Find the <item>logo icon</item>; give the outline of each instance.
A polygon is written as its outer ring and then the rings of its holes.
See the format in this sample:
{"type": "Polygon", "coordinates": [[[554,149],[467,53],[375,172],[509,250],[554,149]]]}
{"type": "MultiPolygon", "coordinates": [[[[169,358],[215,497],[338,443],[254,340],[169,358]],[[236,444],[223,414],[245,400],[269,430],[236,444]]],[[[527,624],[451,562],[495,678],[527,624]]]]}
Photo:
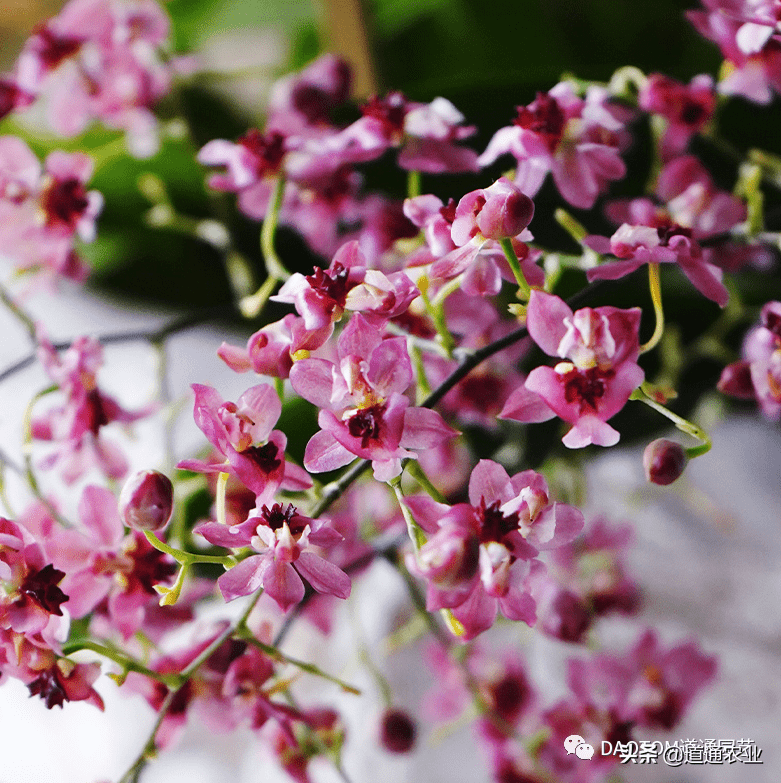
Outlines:
{"type": "Polygon", "coordinates": [[[594,749],[592,745],[588,744],[582,736],[575,734],[567,737],[564,741],[564,746],[568,756],[574,753],[578,758],[585,759],[591,759],[594,754],[594,749]]]}

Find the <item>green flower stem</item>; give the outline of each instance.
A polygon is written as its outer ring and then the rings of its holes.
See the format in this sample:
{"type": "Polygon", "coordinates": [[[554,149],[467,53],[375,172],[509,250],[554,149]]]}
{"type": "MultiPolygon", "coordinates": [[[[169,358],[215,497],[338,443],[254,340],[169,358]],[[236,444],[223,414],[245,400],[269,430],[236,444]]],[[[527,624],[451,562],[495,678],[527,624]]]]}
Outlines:
{"type": "Polygon", "coordinates": [[[67,528],[72,526],[42,493],[33,468],[32,453],[33,436],[32,431],[32,414],[35,404],[45,396],[59,390],[59,386],[55,384],[35,394],[27,406],[23,418],[23,437],[24,473],[28,484],[35,497],[44,504],[48,511],[56,521],[67,528]]]}
{"type": "Polygon", "coordinates": [[[519,288],[517,295],[518,299],[523,302],[528,302],[531,292],[531,288],[526,280],[521,268],[520,263],[514,249],[510,238],[504,238],[499,241],[505,256],[518,284],[519,288]]]}
{"type": "Polygon", "coordinates": [[[460,275],[443,285],[437,292],[431,302],[432,307],[439,309],[442,307],[446,299],[453,293],[461,287],[461,284],[463,275],[460,275]]]}
{"type": "Polygon", "coordinates": [[[243,297],[239,303],[239,309],[246,318],[254,318],[259,314],[278,283],[289,278],[290,274],[284,266],[276,252],[274,243],[286,182],[285,177],[280,174],[277,178],[268,209],[263,222],[260,235],[260,246],[267,272],[267,278],[254,294],[243,297]]]}
{"type": "Polygon", "coordinates": [[[420,196],[422,191],[422,180],[420,171],[410,170],[407,176],[407,198],[414,198],[420,196]]]}
{"type": "Polygon", "coordinates": [[[555,209],[554,218],[565,231],[580,245],[583,240],[589,233],[585,227],[568,212],[561,208],[555,209]]]}
{"type": "Polygon", "coordinates": [[[658,263],[650,263],[648,267],[649,271],[649,286],[655,314],[655,329],[650,339],[640,347],[640,353],[645,353],[653,349],[660,341],[664,332],[664,314],[661,295],[660,273],[658,263]]]}
{"type": "Polygon", "coordinates": [[[403,501],[403,495],[400,484],[400,477],[395,477],[389,483],[395,494],[399,504],[400,509],[405,520],[409,537],[414,547],[416,555],[421,547],[426,543],[426,537],[423,530],[414,519],[412,514],[403,501]]]}
{"type": "Polygon", "coordinates": [[[169,687],[178,687],[180,683],[180,675],[176,674],[166,675],[153,671],[135,659],[116,649],[88,639],[78,639],[67,643],[63,647],[63,653],[66,657],[81,650],[89,650],[109,659],[120,666],[123,671],[121,679],[129,672],[137,672],[157,681],[169,687]]]}
{"type": "Polygon", "coordinates": [[[407,462],[405,467],[410,476],[424,489],[429,496],[439,503],[445,503],[446,499],[442,494],[432,483],[417,460],[412,459],[407,462]]]}
{"type": "Polygon", "coordinates": [[[255,318],[261,313],[267,302],[280,280],[279,278],[269,275],[257,291],[253,294],[243,297],[239,302],[239,308],[243,316],[248,319],[255,318]]]}
{"type": "Polygon", "coordinates": [[[206,563],[219,564],[223,565],[227,568],[235,563],[235,559],[231,556],[213,556],[187,552],[170,546],[162,541],[151,531],[144,531],[144,534],[151,545],[160,551],[170,555],[180,563],[185,566],[189,566],[196,563],[206,563]]]}
{"type": "Polygon", "coordinates": [[[131,766],[117,783],[138,783],[142,771],[146,765],[156,753],[156,736],[178,693],[207,659],[227,640],[236,633],[241,634],[246,628],[246,623],[248,618],[258,601],[263,591],[261,587],[255,592],[241,616],[235,624],[230,625],[209,645],[178,675],[179,683],[170,689],[159,710],[157,719],[143,748],[131,766]]]}
{"type": "Polygon", "coordinates": [[[36,327],[34,319],[15,301],[9,292],[4,286],[0,285],[0,300],[6,307],[20,322],[24,327],[33,343],[37,343],[36,334],[36,327]]]}
{"type": "Polygon", "coordinates": [[[262,225],[260,237],[260,244],[268,275],[279,280],[287,280],[290,276],[278,256],[274,247],[274,243],[286,182],[285,177],[280,174],[277,179],[268,210],[262,225]]]}
{"type": "Polygon", "coordinates": [[[433,320],[435,328],[448,358],[452,358],[453,350],[455,346],[455,341],[447,326],[444,313],[444,300],[440,300],[435,304],[429,299],[426,285],[419,286],[421,297],[427,312],[433,320]]]}
{"type": "Polygon", "coordinates": [[[361,695],[361,690],[339,678],[324,671],[314,664],[293,657],[283,653],[276,648],[257,639],[250,631],[246,630],[236,636],[259,649],[274,660],[292,665],[308,673],[338,685],[344,692],[356,695],[361,695]]]}
{"type": "Polygon", "coordinates": [[[414,365],[417,384],[417,405],[427,396],[432,392],[426,376],[421,349],[416,345],[412,344],[410,351],[411,357],[414,365]]]}
{"type": "Polygon", "coordinates": [[[699,427],[673,412],[652,398],[650,384],[644,383],[631,394],[630,399],[639,400],[663,415],[674,423],[677,429],[700,441],[701,445],[685,449],[687,456],[691,459],[706,453],[712,448],[712,441],[709,435],[699,427]]]}

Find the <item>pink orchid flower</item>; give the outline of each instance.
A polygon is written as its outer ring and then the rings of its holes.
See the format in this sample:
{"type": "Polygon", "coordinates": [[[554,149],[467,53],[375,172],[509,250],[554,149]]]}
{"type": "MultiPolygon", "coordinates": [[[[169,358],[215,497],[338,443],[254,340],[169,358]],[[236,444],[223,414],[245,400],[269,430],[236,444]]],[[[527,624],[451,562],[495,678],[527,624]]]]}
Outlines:
{"type": "Polygon", "coordinates": [[[281,403],[275,390],[267,384],[256,385],[244,392],[235,403],[223,401],[215,388],[200,384],[192,384],[195,397],[194,415],[196,423],[219,454],[224,457],[224,461],[189,459],[178,463],[179,468],[206,473],[226,473],[237,478],[256,495],[258,507],[268,502],[283,484],[295,489],[305,489],[312,485],[310,479],[298,466],[285,461],[286,436],[280,431],[273,428],[281,413],[281,403]]]}
{"type": "Polygon", "coordinates": [[[505,154],[512,154],[518,162],[515,182],[526,195],[535,196],[547,174],[551,172],[555,183],[564,199],[575,207],[586,209],[591,208],[610,181],[624,178],[626,167],[620,155],[624,140],[624,123],[615,107],[609,106],[606,90],[590,86],[585,98],[579,98],[570,82],[561,82],[546,93],[538,93],[536,100],[526,107],[518,107],[518,115],[511,125],[498,130],[479,159],[480,166],[488,166],[505,154]]]}
{"type": "Polygon", "coordinates": [[[261,554],[253,555],[243,560],[220,577],[217,583],[227,602],[249,594],[262,587],[285,612],[303,599],[305,590],[302,576],[316,592],[347,598],[351,590],[351,580],[342,570],[313,551],[311,547],[329,547],[341,540],[343,536],[323,520],[314,520],[299,514],[293,506],[276,503],[269,507],[265,505],[242,524],[230,527],[214,522],[209,522],[199,526],[196,530],[214,545],[230,548],[250,546],[261,554]]]}
{"type": "Polygon", "coordinates": [[[638,332],[641,312],[639,308],[624,310],[612,307],[584,308],[574,313],[559,297],[533,290],[527,312],[527,324],[531,337],[547,354],[565,360],[553,367],[538,367],[531,371],[523,386],[510,395],[500,417],[526,422],[546,421],[556,415],[574,426],[562,439],[568,448],[580,448],[591,443],[609,447],[619,441],[619,433],[606,422],[622,409],[631,394],[643,381],[644,373],[636,362],[639,354],[638,332]]]}
{"type": "Polygon", "coordinates": [[[321,430],[311,438],[306,448],[304,464],[308,471],[321,472],[333,470],[348,464],[357,456],[372,461],[375,478],[383,482],[400,474],[402,458],[416,458],[415,449],[426,449],[456,435],[435,411],[410,405],[403,393],[412,383],[412,369],[405,340],[401,338],[383,338],[379,330],[360,314],[355,314],[340,336],[337,344],[338,364],[322,359],[304,359],[296,363],[290,373],[290,380],[297,393],[320,408],[318,419],[321,430]]]}
{"type": "Polygon", "coordinates": [[[530,470],[509,476],[502,466],[489,460],[481,460],[471,474],[469,485],[469,502],[450,507],[425,497],[410,497],[405,501],[417,521],[430,537],[410,564],[414,571],[427,579],[427,609],[449,608],[464,628],[464,639],[471,639],[491,627],[499,610],[509,619],[521,620],[532,626],[536,618],[534,601],[529,590],[529,578],[545,567],[535,558],[540,550],[555,549],[573,539],[582,529],[583,517],[580,511],[569,505],[550,501],[546,482],[542,476],[530,470]]]}

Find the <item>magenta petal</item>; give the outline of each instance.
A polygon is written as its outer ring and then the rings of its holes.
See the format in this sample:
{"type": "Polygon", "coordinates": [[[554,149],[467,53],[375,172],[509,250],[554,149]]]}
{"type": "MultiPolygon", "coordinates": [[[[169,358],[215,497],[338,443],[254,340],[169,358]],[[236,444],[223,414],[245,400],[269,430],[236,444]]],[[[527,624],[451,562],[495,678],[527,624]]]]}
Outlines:
{"type": "Polygon", "coordinates": [[[617,444],[621,436],[613,427],[595,416],[582,416],[576,424],[564,437],[561,441],[569,448],[579,448],[592,444],[608,447],[617,444]]]}
{"type": "Polygon", "coordinates": [[[267,569],[267,558],[262,555],[256,555],[243,560],[224,574],[218,578],[218,585],[221,592],[226,601],[232,601],[239,597],[253,593],[263,585],[265,573],[267,569]]]}
{"type": "Polygon", "coordinates": [[[721,281],[722,273],[720,269],[714,265],[703,261],[695,260],[686,260],[682,258],[678,261],[681,269],[699,292],[722,307],[726,306],[729,299],[728,291],[721,281]]]}
{"type": "Polygon", "coordinates": [[[612,252],[610,239],[607,237],[596,235],[588,235],[582,239],[582,244],[600,254],[609,254],[612,252]]]}
{"type": "Polygon", "coordinates": [[[494,296],[500,292],[502,280],[499,267],[494,259],[485,253],[478,253],[464,275],[461,288],[465,293],[471,296],[494,296]]]}
{"type": "Polygon", "coordinates": [[[104,488],[93,486],[87,486],[84,490],[79,505],[79,516],[84,525],[89,529],[96,542],[106,546],[117,544],[123,536],[124,531],[117,509],[117,501],[113,493],[104,488]]]}
{"type": "Polygon", "coordinates": [[[358,313],[352,317],[340,336],[338,342],[338,352],[341,359],[348,356],[368,357],[383,340],[377,327],[371,325],[365,317],[358,313]]]}
{"type": "Polygon", "coordinates": [[[224,341],[217,351],[218,356],[234,371],[240,373],[247,372],[252,369],[252,364],[248,352],[245,348],[241,348],[231,345],[224,341]]]}
{"type": "Polygon", "coordinates": [[[340,444],[330,432],[322,430],[314,434],[305,448],[304,465],[309,472],[327,472],[345,466],[355,459],[356,455],[340,444]]]}
{"type": "Polygon", "coordinates": [[[431,266],[430,275],[432,280],[448,280],[463,272],[472,261],[479,250],[479,246],[471,242],[469,242],[462,247],[457,248],[451,251],[437,261],[431,266]]]}
{"type": "Polygon", "coordinates": [[[444,441],[459,434],[456,430],[447,425],[437,412],[427,408],[411,407],[404,410],[403,431],[400,440],[400,444],[403,448],[416,449],[427,449],[438,445],[444,441]]]}
{"type": "Polygon", "coordinates": [[[608,262],[589,269],[586,272],[589,283],[599,279],[606,280],[615,280],[625,276],[633,272],[643,265],[644,261],[641,259],[631,259],[622,261],[608,262]]]}
{"type": "Polygon", "coordinates": [[[228,439],[224,427],[218,419],[215,413],[224,402],[216,390],[211,387],[200,384],[191,384],[195,397],[194,418],[196,424],[203,432],[211,444],[217,448],[220,452],[225,453],[228,447],[228,439]]]}
{"type": "Polygon", "coordinates": [[[510,586],[508,591],[503,597],[499,598],[499,605],[502,613],[507,619],[525,622],[532,627],[536,621],[536,603],[527,588],[526,581],[529,571],[530,562],[518,560],[511,566],[510,575],[510,586]]]}
{"type": "Polygon", "coordinates": [[[178,462],[176,466],[178,469],[187,470],[195,472],[208,473],[228,472],[225,461],[219,461],[207,462],[203,460],[195,459],[188,459],[178,462]]]}
{"type": "Polygon", "coordinates": [[[584,523],[583,514],[575,507],[557,502],[543,510],[535,521],[527,538],[528,543],[540,550],[557,548],[571,541],[582,531],[584,523]]]}
{"type": "Polygon", "coordinates": [[[348,575],[335,565],[311,552],[302,552],[295,563],[295,568],[317,592],[333,595],[342,599],[348,598],[351,592],[351,581],[348,575]]]}
{"type": "Polygon", "coordinates": [[[60,586],[70,598],[65,605],[73,619],[78,619],[83,617],[94,609],[108,594],[113,582],[111,577],[97,576],[88,571],[82,571],[66,578],[60,586]]]}
{"type": "Polygon", "coordinates": [[[277,393],[273,387],[268,384],[258,384],[245,391],[236,402],[240,411],[246,406],[251,413],[254,422],[253,437],[256,442],[263,442],[267,440],[282,411],[281,402],[277,393]]]}
{"type": "Polygon", "coordinates": [[[286,612],[291,607],[297,604],[303,599],[305,591],[304,584],[293,566],[285,562],[273,561],[264,572],[262,581],[266,592],[275,600],[282,610],[286,612]]]}
{"type": "Polygon", "coordinates": [[[313,484],[312,480],[307,471],[291,461],[286,460],[284,466],[284,476],[281,484],[281,488],[292,492],[305,491],[312,488],[313,484]]]}
{"type": "Polygon", "coordinates": [[[392,392],[402,393],[408,388],[412,381],[412,369],[406,345],[406,341],[402,338],[391,338],[384,341],[373,350],[370,359],[368,371],[366,378],[381,397],[388,397],[392,392]]]}
{"type": "Polygon", "coordinates": [[[379,459],[376,458],[372,460],[373,477],[378,481],[383,482],[389,481],[401,473],[401,461],[399,458],[379,459]]]}
{"type": "Polygon", "coordinates": [[[461,638],[465,640],[472,639],[492,626],[497,614],[497,599],[488,595],[482,585],[478,585],[467,600],[459,606],[451,611],[456,618],[464,627],[465,633],[461,638]]]}
{"type": "Polygon", "coordinates": [[[428,496],[424,495],[415,495],[404,498],[404,503],[412,513],[414,519],[426,533],[435,533],[439,528],[439,523],[442,519],[452,508],[445,504],[437,502],[428,496]]]}
{"type": "Polygon", "coordinates": [[[558,348],[567,331],[564,320],[572,318],[573,312],[565,302],[555,295],[547,294],[537,290],[532,290],[527,311],[527,325],[530,336],[542,349],[546,353],[551,356],[558,356],[558,348]]]}
{"type": "Polygon", "coordinates": [[[481,499],[485,501],[486,505],[490,505],[497,500],[504,502],[513,498],[515,494],[513,491],[509,476],[504,468],[499,464],[491,460],[481,459],[473,470],[469,482],[469,502],[476,507],[480,505],[481,499]]]}
{"type": "Polygon", "coordinates": [[[195,527],[193,532],[200,535],[213,545],[230,549],[234,548],[238,548],[249,545],[254,531],[249,531],[245,530],[244,526],[230,526],[216,522],[206,522],[195,527]]]}
{"type": "Polygon", "coordinates": [[[511,393],[499,415],[499,419],[510,419],[525,423],[537,423],[547,421],[556,415],[540,395],[528,389],[524,386],[521,386],[511,393]]]}
{"type": "Polygon", "coordinates": [[[321,359],[302,359],[295,363],[291,369],[289,376],[291,384],[296,392],[302,397],[319,408],[330,408],[333,389],[333,376],[334,366],[331,362],[321,359]]]}

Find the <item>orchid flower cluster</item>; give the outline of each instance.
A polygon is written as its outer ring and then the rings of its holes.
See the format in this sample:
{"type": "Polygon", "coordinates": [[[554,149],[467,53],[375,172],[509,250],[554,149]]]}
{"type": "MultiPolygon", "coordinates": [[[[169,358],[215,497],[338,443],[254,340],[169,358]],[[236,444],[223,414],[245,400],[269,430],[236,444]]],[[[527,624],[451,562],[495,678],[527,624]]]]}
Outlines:
{"type": "MultiPolygon", "coordinates": [[[[446,97],[420,103],[395,90],[364,101],[354,122],[335,124],[335,110],[351,104],[351,70],[341,58],[326,54],[272,87],[264,126],[190,150],[212,192],[226,196],[258,227],[265,271],[256,291],[237,285],[233,313],[254,329],[244,345],[213,346],[225,366],[250,378],[235,401],[205,383],[192,384],[191,405],[204,450],[133,473],[116,431],[175,407],[162,398],[133,411],[102,389],[103,346],[98,336],[58,344],[27,310],[43,289],[61,296],[90,273],[79,251],[99,234],[103,198],[88,182],[106,156],[54,149],[42,160],[22,123],[43,106],[51,131],[72,138],[95,122],[124,135],[111,142],[111,155],[151,156],[160,142],[159,101],[189,76],[170,48],[170,20],[155,0],[73,0],[31,34],[11,72],[0,78],[0,166],[0,250],[16,269],[1,301],[28,331],[33,348],[29,360],[0,373],[2,379],[37,360],[52,383],[31,399],[24,424],[23,464],[0,451],[4,471],[17,471],[27,487],[23,509],[0,491],[7,516],[0,517],[0,679],[17,678],[49,708],[81,700],[103,708],[98,679],[102,671],[158,713],[152,735],[119,783],[138,781],[154,753],[170,746],[195,716],[217,732],[248,726],[294,781],[317,783],[314,759],[324,757],[349,781],[342,750],[352,743],[378,742],[385,752],[411,753],[431,725],[473,721],[490,780],[531,783],[599,781],[618,774],[616,758],[597,755],[588,766],[564,750],[565,737],[626,742],[648,730],[672,730],[717,673],[716,660],[691,639],[666,641],[643,620],[643,594],[628,565],[634,535],[631,524],[584,512],[582,457],[619,443],[627,406],[646,405],[694,442],[654,439],[643,460],[648,481],[668,485],[712,445],[706,431],[667,406],[687,382],[686,365],[707,359],[720,365],[710,396],[753,401],[769,421],[781,418],[781,301],[755,301],[741,293],[740,277],[772,271],[781,235],[765,226],[764,191],[779,187],[781,163],[759,152],[737,162],[732,190],[712,174],[697,147],[717,138],[719,110],[729,99],[769,103],[781,89],[779,10],[771,0],[708,0],[688,18],[725,56],[721,79],[699,74],[689,84],[625,67],[605,84],[566,79],[513,110],[482,151],[469,146],[478,131],[446,97]],[[398,703],[378,661],[368,666],[383,700],[372,737],[357,734],[327,697],[328,687],[361,698],[359,690],[316,660],[304,661],[283,650],[294,622],[323,641],[342,633],[340,607],[379,562],[391,566],[409,594],[410,608],[394,643],[414,645],[437,683],[416,706],[398,703]],[[571,651],[557,702],[533,678],[523,650],[532,632],[571,651]],[[651,129],[653,163],[645,193],[614,199],[610,191],[628,175],[627,155],[645,126],[651,129]],[[391,154],[409,184],[404,200],[365,188],[365,166],[391,154]],[[662,302],[663,290],[707,313],[708,329],[684,344],[662,302]],[[303,270],[277,252],[277,226],[296,232],[321,263],[303,270]],[[634,643],[617,650],[604,646],[601,630],[606,615],[621,615],[636,626],[634,643]],[[475,188],[445,200],[422,185],[449,174],[474,177],[475,188]],[[606,304],[617,281],[642,269],[649,280],[617,306],[606,304]],[[534,231],[556,222],[570,234],[560,248],[536,243],[534,231]],[[534,204],[547,179],[561,206],[549,215],[534,204]],[[319,682],[327,695],[319,702],[298,689],[297,679],[319,682]],[[542,439],[556,458],[536,459],[542,439]],[[747,331],[741,359],[734,342],[747,331]],[[219,613],[235,600],[241,611],[219,613]]],[[[225,252],[240,257],[226,226],[181,215],[160,200],[156,226],[179,219],[203,242],[217,224],[225,252]]],[[[191,314],[157,332],[125,337],[157,344],[199,320],[191,314]]]]}

